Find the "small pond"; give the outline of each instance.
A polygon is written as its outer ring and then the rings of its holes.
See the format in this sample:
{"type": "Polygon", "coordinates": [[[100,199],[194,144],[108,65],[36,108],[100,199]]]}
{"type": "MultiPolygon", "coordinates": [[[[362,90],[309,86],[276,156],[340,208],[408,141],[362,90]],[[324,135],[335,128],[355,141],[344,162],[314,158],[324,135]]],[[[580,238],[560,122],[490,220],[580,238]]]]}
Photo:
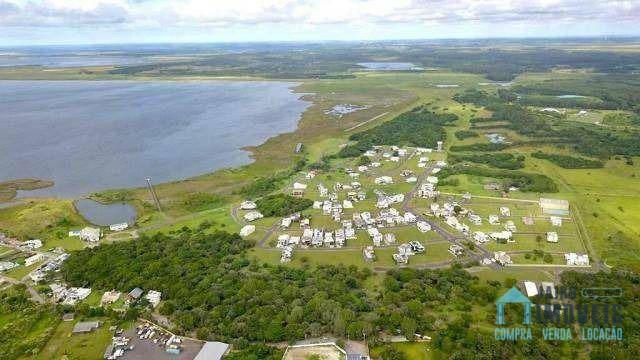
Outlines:
{"type": "Polygon", "coordinates": [[[103,204],[90,199],[81,199],[76,201],[75,202],[75,206],[80,215],[93,224],[101,226],[107,226],[120,223],[127,223],[130,225],[134,225],[137,213],[135,208],[131,204],[123,203],[103,204]]]}

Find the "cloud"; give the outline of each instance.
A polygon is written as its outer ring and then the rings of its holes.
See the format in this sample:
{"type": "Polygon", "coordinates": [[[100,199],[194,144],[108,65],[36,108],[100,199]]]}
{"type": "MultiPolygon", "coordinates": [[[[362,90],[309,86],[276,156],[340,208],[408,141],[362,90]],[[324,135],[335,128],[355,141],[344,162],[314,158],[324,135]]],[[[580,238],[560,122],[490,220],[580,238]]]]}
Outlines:
{"type": "Polygon", "coordinates": [[[640,21],[640,1],[572,0],[464,0],[460,1],[436,0],[208,0],[0,0],[0,27],[49,27],[58,26],[82,28],[99,26],[127,28],[208,27],[227,27],[237,25],[249,26],[267,24],[307,25],[355,24],[461,24],[470,23],[499,24],[503,23],[542,24],[549,22],[599,22],[611,23],[640,21]]]}

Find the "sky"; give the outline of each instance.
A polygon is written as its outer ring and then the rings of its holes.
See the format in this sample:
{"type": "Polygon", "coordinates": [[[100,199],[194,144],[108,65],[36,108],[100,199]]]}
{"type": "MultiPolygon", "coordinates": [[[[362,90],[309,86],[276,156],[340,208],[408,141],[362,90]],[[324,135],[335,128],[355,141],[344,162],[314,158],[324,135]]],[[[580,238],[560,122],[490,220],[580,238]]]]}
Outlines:
{"type": "Polygon", "coordinates": [[[569,0],[307,0],[0,0],[0,45],[75,44],[181,42],[319,41],[328,40],[442,39],[462,38],[610,36],[640,36],[640,0],[625,1],[569,0]]]}

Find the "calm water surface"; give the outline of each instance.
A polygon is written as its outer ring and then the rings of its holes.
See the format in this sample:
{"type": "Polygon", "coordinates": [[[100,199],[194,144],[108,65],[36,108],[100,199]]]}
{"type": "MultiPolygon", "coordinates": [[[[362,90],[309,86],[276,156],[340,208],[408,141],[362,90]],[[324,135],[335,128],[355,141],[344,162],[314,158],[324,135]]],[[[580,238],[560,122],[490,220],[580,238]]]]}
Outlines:
{"type": "Polygon", "coordinates": [[[38,178],[55,181],[55,186],[25,193],[29,196],[49,195],[68,197],[74,197],[105,189],[145,186],[144,178],[151,178],[156,183],[180,179],[227,167],[250,163],[249,153],[239,149],[245,146],[260,144],[273,135],[295,130],[301,114],[309,105],[290,89],[296,84],[281,82],[145,82],[123,81],[0,81],[0,181],[19,178],[38,178]]]}
{"type": "Polygon", "coordinates": [[[136,209],[131,205],[124,203],[102,204],[90,199],[81,199],[76,201],[75,202],[75,206],[79,213],[87,220],[93,224],[101,226],[108,226],[114,224],[127,223],[132,226],[135,222],[136,216],[136,209]]]}

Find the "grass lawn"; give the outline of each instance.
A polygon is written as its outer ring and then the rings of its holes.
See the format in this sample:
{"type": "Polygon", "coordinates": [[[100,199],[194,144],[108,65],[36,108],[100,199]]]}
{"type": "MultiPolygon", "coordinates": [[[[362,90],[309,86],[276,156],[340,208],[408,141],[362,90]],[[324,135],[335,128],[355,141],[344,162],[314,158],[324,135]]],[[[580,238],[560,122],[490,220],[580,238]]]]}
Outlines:
{"type": "Polygon", "coordinates": [[[484,267],[473,267],[466,270],[472,275],[477,276],[480,280],[487,281],[498,281],[503,282],[507,279],[523,279],[537,281],[553,281],[554,279],[553,275],[549,272],[536,269],[516,268],[504,268],[500,270],[484,267]]]}
{"type": "Polygon", "coordinates": [[[99,329],[87,334],[71,334],[74,325],[78,320],[70,322],[60,322],[53,335],[38,356],[30,358],[38,360],[61,359],[65,358],[71,360],[75,359],[90,360],[94,359],[98,360],[103,358],[104,351],[111,342],[112,332],[108,330],[110,326],[114,325],[111,320],[99,319],[95,319],[101,321],[106,321],[99,329]]]}
{"type": "Polygon", "coordinates": [[[370,349],[370,354],[373,360],[380,359],[381,354],[387,346],[400,351],[410,360],[428,360],[445,358],[437,352],[431,349],[428,342],[408,342],[404,343],[396,343],[374,347],[370,349]]]}

